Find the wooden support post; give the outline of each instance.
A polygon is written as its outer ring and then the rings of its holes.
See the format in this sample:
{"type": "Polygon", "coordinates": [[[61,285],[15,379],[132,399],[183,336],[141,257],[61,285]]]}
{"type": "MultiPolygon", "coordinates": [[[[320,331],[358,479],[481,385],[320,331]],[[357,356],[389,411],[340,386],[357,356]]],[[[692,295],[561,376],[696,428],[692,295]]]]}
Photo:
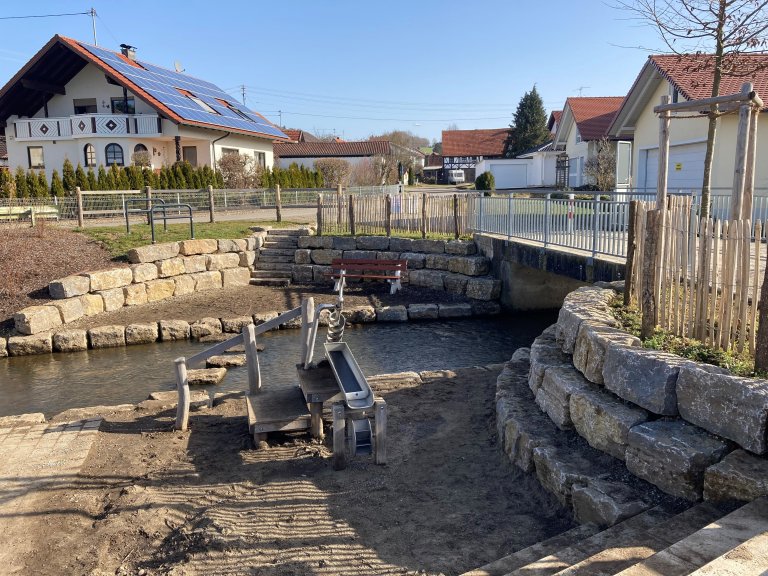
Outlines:
{"type": "Polygon", "coordinates": [[[79,186],[75,188],[77,208],[77,219],[79,228],[83,228],[84,226],[83,205],[82,192],[79,186]]]}
{"type": "Polygon", "coordinates": [[[758,123],[758,119],[760,115],[759,109],[753,107],[751,111],[750,119],[745,172],[745,182],[741,218],[744,219],[752,219],[752,213],[754,192],[755,170],[756,157],[757,153],[756,148],[758,123]]]}
{"type": "MultiPolygon", "coordinates": [[[[659,144],[658,162],[659,160],[657,186],[657,202],[656,206],[657,210],[662,210],[666,209],[667,182],[668,178],[669,137],[670,117],[670,111],[664,111],[660,113],[659,144]]],[[[661,100],[661,106],[669,103],[670,99],[670,95],[662,95],[661,100]]]]}
{"type": "Polygon", "coordinates": [[[628,306],[631,302],[632,291],[637,288],[634,285],[635,273],[634,275],[635,255],[637,244],[637,236],[636,223],[638,207],[638,201],[634,200],[630,202],[628,219],[629,225],[627,243],[627,256],[625,268],[625,285],[623,299],[624,305],[628,306]]]}
{"type": "Polygon", "coordinates": [[[147,211],[148,209],[147,216],[147,224],[150,225],[152,220],[153,216],[151,212],[152,204],[152,190],[150,186],[144,186],[144,192],[146,201],[145,204],[147,211]]]}
{"type": "Polygon", "coordinates": [[[301,344],[301,356],[300,363],[306,368],[312,359],[309,355],[312,348],[309,340],[312,335],[312,328],[314,321],[315,308],[313,297],[306,297],[302,299],[302,305],[301,344]]]}
{"type": "Polygon", "coordinates": [[[458,195],[454,193],[453,198],[453,216],[454,238],[458,239],[460,235],[459,224],[459,211],[458,206],[459,204],[458,199],[458,195]]]}
{"type": "Polygon", "coordinates": [[[323,196],[320,192],[317,199],[317,227],[316,236],[322,236],[323,228],[323,215],[322,211],[323,203],[323,196]]]}
{"type": "Polygon", "coordinates": [[[259,392],[261,388],[261,381],[260,368],[257,349],[255,327],[252,323],[243,327],[242,332],[247,364],[249,387],[250,394],[255,394],[259,392]]]}
{"type": "Polygon", "coordinates": [[[343,214],[342,203],[342,194],[343,192],[341,184],[338,184],[336,193],[337,205],[337,228],[336,233],[341,233],[342,218],[343,214]]]}
{"type": "Polygon", "coordinates": [[[324,439],[324,430],[322,416],[323,406],[322,402],[312,402],[309,404],[310,416],[311,434],[313,438],[320,439],[320,440],[324,439]]]}
{"type": "Polygon", "coordinates": [[[387,464],[386,439],[387,415],[387,409],[385,399],[377,398],[374,403],[374,425],[375,429],[374,433],[375,463],[379,465],[387,464]]]}
{"type": "MultiPolygon", "coordinates": [[[[729,219],[733,220],[740,219],[742,214],[744,190],[745,186],[745,178],[751,109],[751,103],[743,101],[739,108],[739,120],[737,132],[733,187],[730,204],[730,212],[729,219]]],[[[752,89],[752,84],[748,82],[742,85],[741,94],[743,96],[750,93],[752,89]]]]}
{"type": "Polygon", "coordinates": [[[355,210],[354,197],[351,193],[349,196],[349,211],[350,233],[354,237],[356,234],[355,217],[355,210]]]}
{"type": "Polygon", "coordinates": [[[333,403],[332,409],[333,429],[333,470],[341,470],[347,467],[347,461],[345,435],[346,427],[344,408],[343,403],[333,403]]]}
{"type": "Polygon", "coordinates": [[[387,194],[385,197],[385,232],[387,237],[391,237],[391,228],[392,206],[392,200],[391,195],[387,194]]]}
{"type": "Polygon", "coordinates": [[[275,197],[276,219],[277,223],[282,221],[282,216],[281,193],[281,188],[279,184],[276,184],[275,191],[275,197]]]}
{"type": "Polygon", "coordinates": [[[426,239],[426,234],[427,224],[426,226],[427,218],[427,212],[426,208],[427,202],[427,194],[423,192],[422,197],[421,224],[421,237],[426,239]]]}
{"type": "Polygon", "coordinates": [[[188,429],[188,424],[190,405],[190,393],[187,376],[187,371],[186,360],[183,356],[175,360],[175,371],[178,396],[177,413],[175,425],[176,429],[184,431],[188,429]]]}
{"type": "Polygon", "coordinates": [[[660,210],[649,210],[647,214],[646,237],[643,257],[642,284],[642,311],[641,338],[646,339],[652,335],[657,324],[657,296],[656,292],[657,278],[657,260],[660,242],[660,224],[662,219],[660,210]]]}
{"type": "Polygon", "coordinates": [[[207,188],[209,205],[209,223],[215,223],[215,214],[214,197],[213,186],[208,184],[207,188]]]}

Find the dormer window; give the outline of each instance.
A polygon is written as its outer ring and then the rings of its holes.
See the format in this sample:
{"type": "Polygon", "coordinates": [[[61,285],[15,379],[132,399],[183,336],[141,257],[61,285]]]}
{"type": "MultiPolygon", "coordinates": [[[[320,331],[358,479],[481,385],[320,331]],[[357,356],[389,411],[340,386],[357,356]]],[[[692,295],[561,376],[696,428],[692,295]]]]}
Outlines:
{"type": "Polygon", "coordinates": [[[254,121],[249,116],[240,110],[233,104],[227,101],[222,99],[216,98],[216,101],[230,110],[235,114],[241,118],[248,121],[254,121]]]}
{"type": "Polygon", "coordinates": [[[176,88],[179,93],[191,100],[201,109],[212,114],[220,115],[220,113],[218,112],[208,104],[194,94],[186,90],[180,88],[176,88]]]}

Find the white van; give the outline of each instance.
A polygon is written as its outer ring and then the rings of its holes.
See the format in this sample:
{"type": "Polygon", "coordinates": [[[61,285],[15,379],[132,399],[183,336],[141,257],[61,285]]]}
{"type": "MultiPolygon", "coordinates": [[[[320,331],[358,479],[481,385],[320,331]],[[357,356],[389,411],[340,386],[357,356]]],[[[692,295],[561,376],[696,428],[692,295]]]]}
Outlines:
{"type": "Polygon", "coordinates": [[[460,184],[465,182],[465,176],[463,170],[448,170],[448,182],[451,184],[460,184]]]}

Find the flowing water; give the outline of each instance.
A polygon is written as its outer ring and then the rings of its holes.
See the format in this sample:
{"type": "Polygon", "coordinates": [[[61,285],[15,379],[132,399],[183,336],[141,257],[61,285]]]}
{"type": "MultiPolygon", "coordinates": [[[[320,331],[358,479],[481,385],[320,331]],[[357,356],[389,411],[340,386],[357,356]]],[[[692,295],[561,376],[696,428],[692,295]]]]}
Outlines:
{"type": "MultiPolygon", "coordinates": [[[[190,356],[211,345],[183,341],[97,350],[75,353],[19,357],[0,360],[0,394],[4,400],[0,407],[0,415],[41,412],[49,416],[69,408],[141,402],[153,391],[175,389],[173,359],[182,356],[190,356]]],[[[515,348],[529,345],[540,332],[555,320],[555,312],[538,312],[479,319],[402,323],[379,323],[347,327],[344,337],[365,375],[393,372],[446,369],[508,361],[515,348]]],[[[266,333],[257,340],[266,347],[259,355],[263,383],[290,383],[296,380],[295,366],[300,356],[300,330],[282,330],[266,333]]],[[[230,368],[223,382],[210,390],[221,391],[248,390],[246,368],[230,368]]],[[[314,358],[322,354],[321,344],[326,330],[320,329],[314,358]]]]}

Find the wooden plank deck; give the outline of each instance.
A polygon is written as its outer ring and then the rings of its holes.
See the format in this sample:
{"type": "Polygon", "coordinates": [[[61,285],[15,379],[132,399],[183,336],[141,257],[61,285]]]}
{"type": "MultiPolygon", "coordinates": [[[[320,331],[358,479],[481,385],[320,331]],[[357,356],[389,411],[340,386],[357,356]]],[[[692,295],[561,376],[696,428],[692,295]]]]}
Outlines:
{"type": "Polygon", "coordinates": [[[310,414],[301,389],[297,386],[264,388],[256,394],[246,395],[246,401],[250,434],[262,434],[267,432],[305,430],[310,428],[310,414]]]}

